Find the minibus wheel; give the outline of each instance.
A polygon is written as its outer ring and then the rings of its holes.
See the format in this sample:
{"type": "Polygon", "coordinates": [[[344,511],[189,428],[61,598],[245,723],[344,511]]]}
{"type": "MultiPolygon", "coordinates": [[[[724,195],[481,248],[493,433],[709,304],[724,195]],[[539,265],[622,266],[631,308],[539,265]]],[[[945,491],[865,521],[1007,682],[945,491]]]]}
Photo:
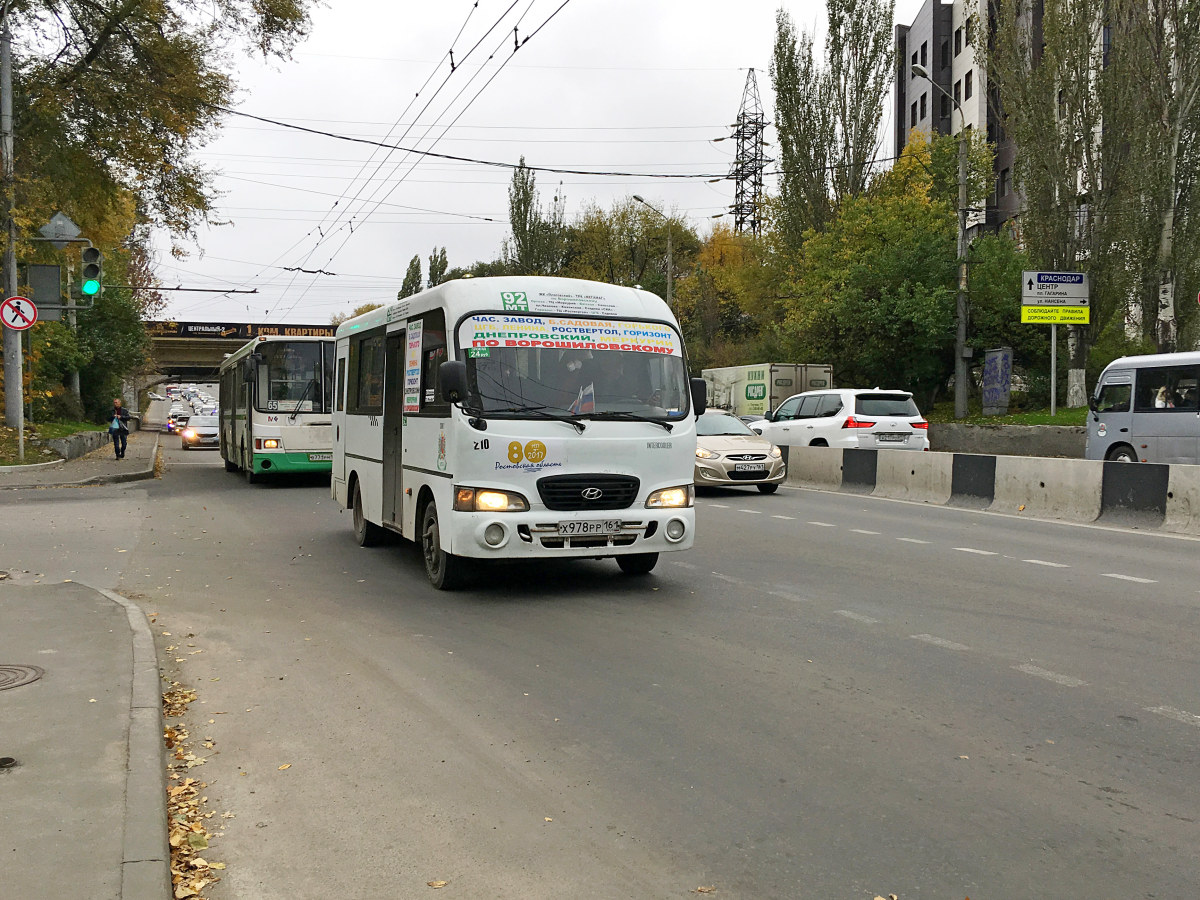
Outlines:
{"type": "Polygon", "coordinates": [[[1132,448],[1127,445],[1119,445],[1107,451],[1106,460],[1110,461],[1131,463],[1138,461],[1137,457],[1132,448]]]}
{"type": "Polygon", "coordinates": [[[383,535],[383,529],[365,519],[359,483],[356,478],[353,486],[352,497],[352,508],[353,526],[357,543],[363,547],[370,547],[379,543],[383,535]]]}
{"type": "Polygon", "coordinates": [[[659,553],[642,553],[617,556],[616,560],[622,572],[628,575],[641,575],[648,574],[655,566],[658,560],[659,553]]]}
{"type": "Polygon", "coordinates": [[[421,544],[427,575],[433,586],[440,590],[454,590],[464,585],[467,575],[467,560],[446,552],[441,548],[439,523],[435,500],[430,500],[424,509],[421,528],[421,544]]]}

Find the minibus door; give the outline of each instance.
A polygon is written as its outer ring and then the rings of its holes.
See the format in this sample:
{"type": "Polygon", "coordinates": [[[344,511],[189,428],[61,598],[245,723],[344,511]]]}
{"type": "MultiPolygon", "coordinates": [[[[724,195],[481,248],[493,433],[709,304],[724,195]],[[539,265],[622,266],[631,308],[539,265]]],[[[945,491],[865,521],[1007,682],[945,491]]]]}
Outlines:
{"type": "Polygon", "coordinates": [[[401,526],[398,516],[403,509],[402,488],[402,438],[405,343],[406,332],[402,329],[387,336],[385,354],[385,382],[383,424],[383,521],[401,526]]]}

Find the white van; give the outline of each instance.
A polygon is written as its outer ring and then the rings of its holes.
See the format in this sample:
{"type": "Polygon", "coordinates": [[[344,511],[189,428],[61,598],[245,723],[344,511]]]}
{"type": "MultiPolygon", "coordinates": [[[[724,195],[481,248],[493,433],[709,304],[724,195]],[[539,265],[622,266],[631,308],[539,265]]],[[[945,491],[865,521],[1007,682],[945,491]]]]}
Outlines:
{"type": "Polygon", "coordinates": [[[1125,357],[1113,361],[1102,372],[1090,401],[1085,455],[1087,459],[1182,464],[1200,464],[1200,351],[1125,357]]]}
{"type": "Polygon", "coordinates": [[[332,495],[353,514],[356,538],[366,546],[388,530],[421,544],[429,580],[440,589],[462,584],[469,559],[612,557],[630,575],[651,571],[660,552],[687,549],[694,543],[693,470],[696,446],[695,417],[705,406],[704,381],[688,378],[682,339],[674,316],[660,298],[643,290],[564,278],[506,277],[453,280],[343,323],[337,330],[332,495]]]}

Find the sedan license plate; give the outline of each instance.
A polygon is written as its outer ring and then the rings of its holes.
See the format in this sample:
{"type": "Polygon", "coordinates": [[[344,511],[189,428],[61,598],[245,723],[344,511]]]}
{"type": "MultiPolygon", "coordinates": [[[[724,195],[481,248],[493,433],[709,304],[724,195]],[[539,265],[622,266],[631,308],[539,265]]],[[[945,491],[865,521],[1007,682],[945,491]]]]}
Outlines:
{"type": "Polygon", "coordinates": [[[621,520],[605,520],[603,521],[573,521],[556,523],[558,534],[564,536],[581,536],[618,534],[621,530],[621,520]]]}
{"type": "Polygon", "coordinates": [[[734,472],[763,472],[767,471],[767,465],[764,463],[734,463],[734,472]]]}
{"type": "Polygon", "coordinates": [[[908,435],[903,433],[881,433],[876,436],[879,442],[890,442],[903,443],[908,441],[908,435]]]}

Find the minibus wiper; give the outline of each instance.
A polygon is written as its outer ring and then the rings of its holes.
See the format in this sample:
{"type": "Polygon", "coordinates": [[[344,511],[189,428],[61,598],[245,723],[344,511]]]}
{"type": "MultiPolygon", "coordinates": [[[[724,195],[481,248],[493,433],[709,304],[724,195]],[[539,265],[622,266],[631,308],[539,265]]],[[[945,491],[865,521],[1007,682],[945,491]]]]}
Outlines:
{"type": "Polygon", "coordinates": [[[588,414],[589,418],[600,419],[615,419],[633,421],[640,421],[658,425],[662,427],[668,432],[673,431],[673,425],[660,419],[641,415],[636,413],[625,411],[604,411],[588,414]]]}
{"type": "Polygon", "coordinates": [[[587,426],[579,417],[572,415],[556,415],[546,411],[549,407],[543,406],[514,406],[505,408],[489,409],[486,413],[530,413],[544,419],[568,423],[575,427],[580,434],[587,426]]]}

